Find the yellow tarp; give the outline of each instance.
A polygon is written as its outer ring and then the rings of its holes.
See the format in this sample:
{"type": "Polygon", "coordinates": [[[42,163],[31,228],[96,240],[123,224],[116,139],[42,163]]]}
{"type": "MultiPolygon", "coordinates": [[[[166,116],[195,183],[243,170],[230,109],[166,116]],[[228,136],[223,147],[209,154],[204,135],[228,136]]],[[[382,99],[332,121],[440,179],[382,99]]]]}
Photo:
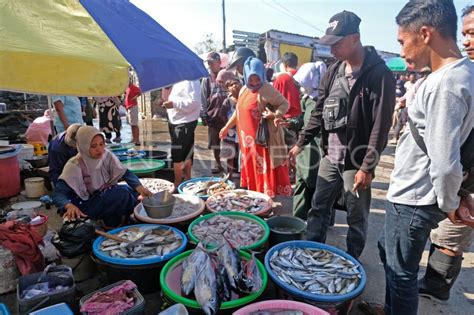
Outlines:
{"type": "Polygon", "coordinates": [[[292,45],[281,43],[280,44],[280,56],[283,57],[284,53],[288,52],[292,52],[296,54],[298,57],[298,67],[305,63],[311,62],[312,56],[312,49],[310,48],[292,45]]]}
{"type": "Polygon", "coordinates": [[[24,92],[38,94],[49,94],[87,96],[103,96],[118,95],[124,91],[128,82],[128,63],[117,49],[83,7],[78,0],[0,0],[0,90],[24,92]]]}

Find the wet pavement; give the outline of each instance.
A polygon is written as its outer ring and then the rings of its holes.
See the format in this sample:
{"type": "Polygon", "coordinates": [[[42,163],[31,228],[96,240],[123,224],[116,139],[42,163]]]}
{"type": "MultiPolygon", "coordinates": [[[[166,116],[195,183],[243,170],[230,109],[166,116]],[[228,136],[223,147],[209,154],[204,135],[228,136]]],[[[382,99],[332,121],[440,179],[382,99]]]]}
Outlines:
{"type": "MultiPolygon", "coordinates": [[[[367,283],[365,291],[355,302],[361,299],[382,304],[384,300],[385,283],[383,267],[378,256],[377,241],[383,226],[385,213],[384,208],[385,196],[388,188],[390,174],[393,168],[394,146],[388,146],[383,155],[372,186],[372,198],[368,237],[365,249],[360,259],[367,275],[367,283]]],[[[471,314],[474,306],[474,245],[471,245],[469,252],[465,254],[461,273],[451,292],[451,298],[446,305],[438,304],[424,298],[420,298],[419,313],[423,315],[448,314],[471,314]]],[[[140,120],[140,133],[142,144],[141,149],[151,150],[170,151],[170,144],[167,123],[160,119],[140,120]]],[[[207,128],[199,125],[196,130],[196,137],[195,156],[192,177],[211,176],[211,170],[213,158],[212,151],[207,149],[207,128]]],[[[347,226],[344,212],[337,210],[335,226],[329,229],[327,243],[345,250],[345,241],[347,230],[347,226]]],[[[77,284],[78,291],[77,298],[102,287],[103,275],[99,274],[97,277],[77,284]]],[[[160,300],[159,293],[144,295],[146,301],[145,314],[157,314],[160,306],[160,300]]],[[[275,208],[274,214],[291,215],[291,197],[279,197],[274,200],[281,205],[275,208]]],[[[60,229],[61,219],[52,208],[44,212],[50,217],[49,224],[50,229],[60,229]]],[[[14,293],[0,295],[0,302],[8,305],[14,315],[16,309],[15,304],[16,298],[14,293]]],[[[131,141],[129,126],[124,122],[122,134],[123,142],[131,141]]],[[[158,176],[172,181],[172,169],[157,171],[158,176]]],[[[426,265],[429,247],[426,246],[421,265],[420,275],[424,273],[424,269],[426,265]]],[[[270,286],[261,299],[276,298],[275,290],[270,286]]],[[[362,314],[355,306],[350,314],[362,314]]],[[[238,186],[238,178],[234,181],[238,186]]]]}

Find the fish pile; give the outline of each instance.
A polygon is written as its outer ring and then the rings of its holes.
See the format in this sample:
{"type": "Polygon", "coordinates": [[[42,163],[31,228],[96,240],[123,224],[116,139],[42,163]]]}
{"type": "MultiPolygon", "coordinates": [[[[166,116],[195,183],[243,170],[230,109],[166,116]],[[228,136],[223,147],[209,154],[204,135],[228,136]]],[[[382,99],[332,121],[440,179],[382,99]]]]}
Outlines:
{"type": "Polygon", "coordinates": [[[262,238],[264,234],[264,230],[262,226],[254,221],[250,220],[240,219],[236,217],[220,215],[216,215],[208,219],[201,221],[192,227],[192,233],[203,243],[210,245],[215,245],[220,243],[223,237],[229,241],[233,247],[238,248],[254,244],[262,238]]]}
{"type": "Polygon", "coordinates": [[[179,195],[175,195],[175,204],[172,212],[170,216],[166,217],[166,219],[172,219],[182,217],[190,214],[197,211],[199,207],[199,203],[193,203],[187,200],[180,198],[180,196],[179,195]]]}
{"type": "Polygon", "coordinates": [[[167,190],[172,194],[175,188],[173,183],[162,179],[152,178],[141,178],[140,180],[141,184],[151,192],[154,194],[160,191],[167,190]]]}
{"type": "Polygon", "coordinates": [[[286,247],[278,251],[275,251],[270,258],[270,267],[278,277],[282,281],[300,290],[314,294],[325,295],[340,295],[349,293],[357,287],[360,281],[361,275],[358,265],[347,259],[339,255],[329,251],[321,249],[307,248],[286,247]]]}
{"type": "Polygon", "coordinates": [[[283,309],[279,308],[281,309],[269,309],[256,311],[249,314],[250,315],[305,315],[305,313],[303,311],[291,309],[283,309]]]}
{"type": "Polygon", "coordinates": [[[122,230],[122,231],[115,235],[127,241],[126,242],[122,242],[109,239],[104,240],[100,245],[100,250],[115,258],[135,258],[140,259],[166,255],[174,251],[180,247],[183,241],[180,235],[176,233],[170,228],[157,228],[141,229],[138,227],[134,227],[122,230]]]}
{"type": "Polygon", "coordinates": [[[244,212],[253,214],[261,211],[272,206],[269,201],[263,197],[258,196],[255,192],[243,190],[235,190],[211,196],[207,202],[207,207],[212,211],[216,212],[227,211],[231,211],[244,212]]]}
{"type": "Polygon", "coordinates": [[[251,294],[259,291],[262,287],[262,277],[256,263],[255,256],[248,260],[241,260],[238,250],[229,243],[225,239],[217,249],[210,251],[206,250],[200,242],[194,251],[182,262],[181,288],[184,296],[189,296],[194,290],[194,295],[203,312],[207,315],[212,315],[217,313],[222,302],[230,301],[232,297],[232,292],[238,293],[251,294]]]}
{"type": "Polygon", "coordinates": [[[227,182],[228,178],[228,174],[221,179],[213,180],[208,180],[196,181],[188,183],[182,188],[183,193],[190,194],[198,196],[212,195],[219,192],[229,190],[231,190],[235,187],[227,182]]]}

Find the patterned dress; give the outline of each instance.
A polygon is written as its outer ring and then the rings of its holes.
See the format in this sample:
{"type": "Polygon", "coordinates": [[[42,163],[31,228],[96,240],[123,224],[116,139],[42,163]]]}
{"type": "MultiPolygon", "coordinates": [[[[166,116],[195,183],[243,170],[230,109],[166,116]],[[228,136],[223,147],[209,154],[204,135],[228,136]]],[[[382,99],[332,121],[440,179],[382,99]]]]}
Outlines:
{"type": "Polygon", "coordinates": [[[237,128],[241,153],[241,186],[251,190],[264,193],[271,197],[278,195],[291,196],[292,192],[287,161],[281,165],[273,169],[271,167],[271,159],[269,149],[255,144],[255,138],[261,115],[258,108],[257,99],[258,93],[249,91],[241,94],[239,97],[237,107],[237,128]]]}
{"type": "Polygon", "coordinates": [[[120,100],[116,97],[94,97],[95,104],[98,106],[99,112],[99,123],[100,131],[109,134],[112,132],[120,132],[121,126],[121,122],[119,114],[118,109],[120,105],[120,100]]]}

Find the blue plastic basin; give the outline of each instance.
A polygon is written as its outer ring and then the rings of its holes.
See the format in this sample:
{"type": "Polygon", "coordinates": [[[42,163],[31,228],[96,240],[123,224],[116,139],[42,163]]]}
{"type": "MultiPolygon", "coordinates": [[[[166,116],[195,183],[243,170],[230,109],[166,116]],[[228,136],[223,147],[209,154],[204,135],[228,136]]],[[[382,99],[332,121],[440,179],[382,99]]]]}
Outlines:
{"type": "Polygon", "coordinates": [[[291,295],[312,301],[330,303],[335,303],[349,301],[355,298],[361,294],[365,288],[366,282],[366,272],[357,260],[345,252],[335,247],[320,243],[309,241],[302,241],[298,240],[296,241],[290,241],[278,244],[269,249],[265,257],[265,266],[271,279],[282,289],[291,295]],[[286,247],[307,248],[320,249],[324,249],[339,255],[351,261],[358,266],[361,276],[361,277],[358,287],[346,294],[340,294],[334,295],[324,294],[326,295],[315,294],[300,290],[293,286],[291,286],[280,280],[273,270],[271,269],[270,262],[270,258],[276,250],[278,251],[286,247]]]}
{"type": "Polygon", "coordinates": [[[179,254],[185,250],[187,243],[187,239],[184,233],[176,228],[169,226],[165,225],[153,224],[139,224],[135,225],[121,227],[108,232],[110,234],[117,234],[121,231],[125,229],[141,227],[148,229],[156,228],[171,229],[182,238],[182,244],[174,251],[167,254],[163,256],[159,256],[147,258],[118,258],[112,257],[100,250],[100,245],[105,239],[105,237],[101,236],[96,239],[93,244],[93,252],[95,256],[101,260],[112,264],[121,265],[135,266],[142,265],[154,264],[166,261],[179,254]]]}
{"type": "Polygon", "coordinates": [[[136,155],[134,156],[130,156],[128,155],[128,151],[125,151],[113,152],[118,158],[121,161],[131,160],[136,159],[140,159],[145,157],[146,155],[145,151],[141,150],[136,150],[136,155]]]}

